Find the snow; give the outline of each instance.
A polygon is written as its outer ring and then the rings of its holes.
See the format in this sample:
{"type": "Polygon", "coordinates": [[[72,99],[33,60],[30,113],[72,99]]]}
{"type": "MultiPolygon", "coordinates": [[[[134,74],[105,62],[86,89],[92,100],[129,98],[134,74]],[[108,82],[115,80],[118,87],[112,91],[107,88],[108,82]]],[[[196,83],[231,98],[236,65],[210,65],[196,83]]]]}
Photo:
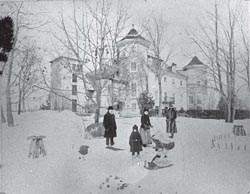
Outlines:
{"type": "MultiPolygon", "coordinates": [[[[157,170],[148,170],[143,167],[145,160],[150,161],[156,153],[151,147],[144,148],[139,158],[132,159],[128,144],[130,134],[134,124],[140,125],[140,118],[117,118],[118,136],[115,140],[115,147],[123,150],[116,151],[105,149],[105,142],[104,138],[94,139],[84,139],[84,128],[93,122],[93,117],[80,117],[69,111],[58,112],[50,111],[38,111],[15,116],[16,126],[11,128],[4,125],[2,131],[3,146],[1,176],[2,174],[2,187],[0,191],[9,194],[84,194],[141,193],[187,194],[191,193],[210,194],[247,194],[250,190],[250,156],[250,138],[249,134],[250,128],[250,120],[238,120],[234,123],[243,125],[247,133],[246,137],[236,137],[232,135],[233,124],[226,123],[222,120],[208,120],[177,117],[177,126],[178,132],[174,138],[175,146],[167,155],[173,166],[157,170]],[[33,159],[28,157],[28,150],[30,141],[26,138],[32,135],[46,135],[44,142],[47,156],[33,159]],[[211,139],[220,135],[226,137],[215,141],[221,145],[221,149],[211,147],[211,139]],[[241,149],[225,149],[225,142],[232,142],[236,145],[241,145],[241,149]],[[83,144],[89,146],[88,154],[83,156],[78,151],[83,144]],[[246,144],[246,150],[242,149],[246,144]]],[[[152,117],[151,122],[154,127],[150,132],[165,141],[171,141],[165,132],[165,119],[152,117]]]]}

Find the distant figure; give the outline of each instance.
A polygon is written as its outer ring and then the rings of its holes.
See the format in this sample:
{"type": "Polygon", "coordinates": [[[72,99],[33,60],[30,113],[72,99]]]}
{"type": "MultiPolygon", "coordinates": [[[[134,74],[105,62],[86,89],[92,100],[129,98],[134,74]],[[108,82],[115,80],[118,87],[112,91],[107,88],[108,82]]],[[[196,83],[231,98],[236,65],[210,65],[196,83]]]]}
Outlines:
{"type": "Polygon", "coordinates": [[[113,138],[117,136],[116,130],[117,128],[115,119],[115,115],[113,113],[113,108],[114,107],[110,106],[108,107],[108,111],[104,116],[103,124],[105,129],[104,136],[106,139],[106,144],[108,147],[110,142],[111,146],[114,145],[114,141],[113,138]]]}
{"type": "Polygon", "coordinates": [[[133,126],[133,131],[132,131],[129,139],[130,151],[131,153],[132,151],[132,157],[134,156],[135,152],[137,152],[137,156],[139,156],[140,152],[141,150],[142,152],[142,139],[140,133],[138,131],[138,126],[136,125],[133,126]]]}
{"type": "Polygon", "coordinates": [[[168,110],[166,114],[166,129],[167,133],[168,133],[172,134],[168,137],[172,138],[174,137],[174,133],[177,133],[176,121],[175,121],[177,117],[177,114],[175,108],[171,105],[170,105],[168,110]]]}
{"type": "Polygon", "coordinates": [[[150,128],[153,127],[150,122],[150,119],[148,113],[148,109],[145,108],[144,110],[144,114],[141,117],[141,125],[140,132],[142,139],[143,145],[145,148],[148,144],[152,144],[151,136],[150,132],[150,128]]]}

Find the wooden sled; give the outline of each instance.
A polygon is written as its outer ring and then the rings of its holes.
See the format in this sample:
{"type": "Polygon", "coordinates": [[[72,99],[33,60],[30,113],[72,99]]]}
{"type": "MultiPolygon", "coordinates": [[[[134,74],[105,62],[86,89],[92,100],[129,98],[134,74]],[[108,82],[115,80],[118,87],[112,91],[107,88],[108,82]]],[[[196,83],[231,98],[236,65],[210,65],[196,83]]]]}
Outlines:
{"type": "Polygon", "coordinates": [[[145,163],[144,168],[148,169],[149,170],[156,170],[164,168],[167,168],[173,166],[173,164],[171,163],[165,166],[159,166],[157,165],[153,162],[147,162],[147,166],[146,164],[146,160],[145,163]]]}
{"type": "Polygon", "coordinates": [[[125,149],[123,149],[110,146],[107,146],[106,149],[109,149],[115,151],[121,151],[125,149]]]}

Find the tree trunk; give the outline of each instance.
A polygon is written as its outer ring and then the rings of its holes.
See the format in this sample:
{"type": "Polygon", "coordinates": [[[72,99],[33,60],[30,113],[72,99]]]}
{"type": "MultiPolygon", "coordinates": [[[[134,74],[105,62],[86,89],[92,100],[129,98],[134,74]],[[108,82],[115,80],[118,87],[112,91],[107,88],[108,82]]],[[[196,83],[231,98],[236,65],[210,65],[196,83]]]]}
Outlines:
{"type": "Polygon", "coordinates": [[[14,51],[12,50],[10,57],[10,60],[8,69],[8,73],[6,89],[6,102],[7,118],[7,122],[9,127],[13,127],[14,125],[14,119],[12,113],[11,99],[10,86],[12,70],[13,60],[14,55],[14,51]]]}
{"type": "Polygon", "coordinates": [[[25,102],[25,98],[23,96],[22,101],[22,111],[25,112],[26,110],[25,102]]]}
{"type": "Polygon", "coordinates": [[[25,83],[24,81],[22,88],[22,98],[21,96],[22,100],[21,98],[22,104],[22,111],[25,112],[26,111],[25,108],[26,110],[25,105],[25,83]]]}
{"type": "Polygon", "coordinates": [[[98,89],[97,93],[95,94],[97,95],[96,98],[96,102],[97,104],[95,114],[95,121],[93,122],[98,123],[99,123],[100,112],[101,100],[101,89],[98,89]]]}
{"type": "Polygon", "coordinates": [[[232,111],[231,106],[231,97],[229,96],[227,103],[227,111],[226,120],[224,121],[229,122],[230,122],[231,118],[231,109],[232,111]]]}
{"type": "Polygon", "coordinates": [[[149,83],[148,79],[148,75],[146,73],[145,77],[146,81],[146,91],[148,94],[149,90],[149,85],[148,81],[149,83]]]}
{"type": "Polygon", "coordinates": [[[22,97],[21,99],[22,95],[22,94],[21,90],[19,90],[19,94],[18,103],[18,115],[22,114],[21,113],[21,101],[22,97]]]}
{"type": "Polygon", "coordinates": [[[18,115],[22,114],[21,113],[21,104],[22,96],[21,85],[20,87],[21,81],[21,77],[19,77],[19,90],[18,103],[18,115]]]}
{"type": "Polygon", "coordinates": [[[6,123],[6,120],[4,115],[2,105],[1,108],[1,121],[2,123],[6,123]]]}
{"type": "Polygon", "coordinates": [[[235,115],[235,100],[233,96],[231,99],[231,113],[230,117],[231,115],[230,119],[230,123],[234,123],[235,115]]]}
{"type": "Polygon", "coordinates": [[[159,91],[159,112],[158,116],[161,117],[162,115],[162,87],[161,78],[158,77],[158,81],[159,91]]]}

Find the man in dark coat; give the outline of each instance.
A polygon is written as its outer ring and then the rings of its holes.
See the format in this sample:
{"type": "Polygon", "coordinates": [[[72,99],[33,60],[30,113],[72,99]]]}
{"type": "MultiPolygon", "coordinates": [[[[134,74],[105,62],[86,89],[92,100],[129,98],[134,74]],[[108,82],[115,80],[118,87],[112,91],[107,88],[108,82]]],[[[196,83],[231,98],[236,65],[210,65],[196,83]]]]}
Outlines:
{"type": "Polygon", "coordinates": [[[174,133],[177,133],[176,121],[175,121],[177,117],[177,115],[176,110],[172,107],[174,106],[170,105],[166,115],[166,120],[167,128],[166,126],[167,130],[166,128],[167,133],[170,133],[171,134],[170,138],[173,138],[174,137],[174,133]]]}
{"type": "Polygon", "coordinates": [[[142,141],[140,133],[138,131],[138,127],[139,126],[135,125],[133,126],[133,130],[130,136],[129,141],[130,148],[130,152],[132,152],[132,158],[134,155],[136,151],[137,153],[138,157],[141,150],[142,152],[142,141]]]}
{"type": "Polygon", "coordinates": [[[106,139],[106,145],[108,146],[110,141],[111,146],[112,145],[114,145],[114,141],[113,138],[117,136],[116,131],[117,128],[115,119],[115,115],[113,113],[113,108],[114,107],[110,106],[108,107],[108,111],[104,116],[103,124],[105,129],[104,136],[106,139]]]}

